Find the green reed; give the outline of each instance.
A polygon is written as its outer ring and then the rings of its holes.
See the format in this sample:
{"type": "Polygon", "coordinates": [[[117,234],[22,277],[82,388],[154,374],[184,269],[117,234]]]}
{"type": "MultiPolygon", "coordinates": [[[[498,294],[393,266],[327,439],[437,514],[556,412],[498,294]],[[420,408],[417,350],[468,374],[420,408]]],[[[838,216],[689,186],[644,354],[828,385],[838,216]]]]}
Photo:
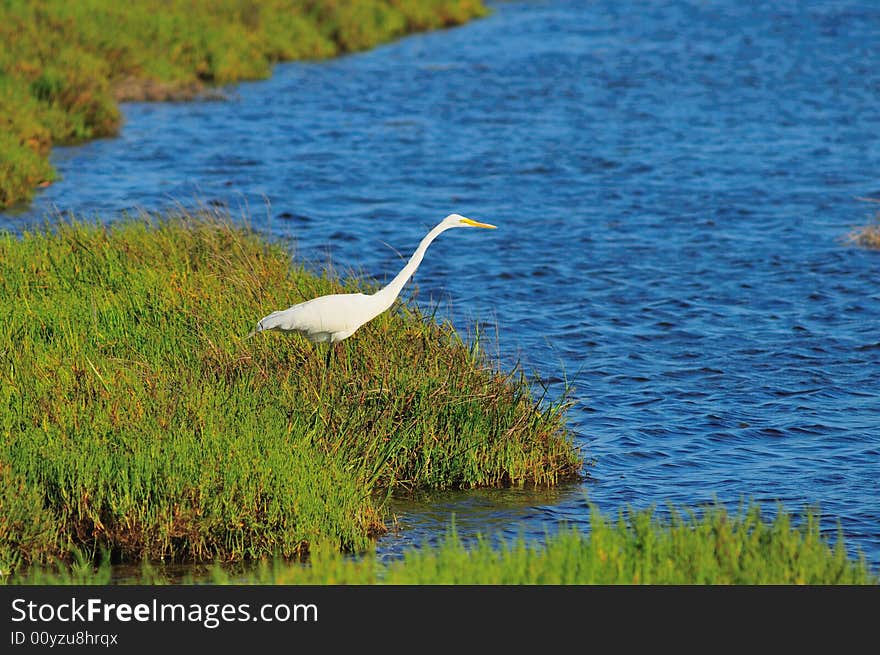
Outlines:
{"type": "Polygon", "coordinates": [[[880,581],[862,558],[848,558],[841,533],[832,545],[819,529],[819,515],[809,509],[797,523],[780,507],[772,520],[764,517],[755,503],[732,515],[720,504],[661,518],[651,510],[621,512],[616,520],[609,519],[592,506],[588,533],[564,526],[540,544],[522,538],[496,542],[485,536],[464,544],[452,527],[439,545],[408,550],[400,560],[382,564],[373,553],[360,558],[345,557],[329,549],[315,549],[308,565],[295,564],[276,557],[246,567],[217,564],[194,575],[148,564],[116,581],[108,564],[95,568],[82,561],[64,569],[33,569],[8,582],[32,584],[104,584],[115,582],[130,584],[198,583],[227,584],[409,584],[526,585],[588,584],[731,585],[742,584],[877,585],[880,581]]]}
{"type": "Polygon", "coordinates": [[[65,220],[38,233],[0,235],[0,548],[0,569],[104,550],[113,561],[130,562],[146,558],[195,561],[252,559],[269,555],[304,556],[318,542],[335,550],[362,551],[384,527],[384,497],[392,488],[448,488],[555,483],[578,476],[583,464],[564,422],[565,401],[546,403],[534,397],[522,371],[504,372],[463,341],[448,323],[439,324],[405,302],[366,325],[342,345],[327,374],[322,351],[301,338],[269,333],[246,339],[256,320],[270,311],[325,293],[371,287],[369,281],[316,276],[291,261],[283,244],[272,244],[220,217],[181,217],[132,219],[110,226],[65,220]]]}
{"type": "Polygon", "coordinates": [[[47,158],[51,144],[67,144],[117,133],[122,118],[116,101],[197,98],[207,85],[268,77],[274,62],[328,57],[375,46],[408,33],[456,25],[487,13],[480,0],[360,0],[351,3],[328,0],[132,0],[122,3],[111,0],[7,0],[0,4],[0,149],[0,208],[31,198],[35,186],[50,182],[56,176],[47,158]]]}

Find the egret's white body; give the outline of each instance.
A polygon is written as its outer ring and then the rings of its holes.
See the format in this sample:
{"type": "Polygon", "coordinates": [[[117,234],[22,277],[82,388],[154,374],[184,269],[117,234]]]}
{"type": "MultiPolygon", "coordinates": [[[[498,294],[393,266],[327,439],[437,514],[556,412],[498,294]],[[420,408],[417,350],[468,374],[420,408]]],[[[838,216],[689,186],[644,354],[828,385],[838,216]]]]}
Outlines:
{"type": "Polygon", "coordinates": [[[299,333],[313,343],[337,343],[347,338],[363,325],[390,308],[421,262],[428,247],[434,239],[446,230],[459,227],[495,228],[495,226],[475,221],[457,214],[451,214],[431,230],[422,240],[406,265],[389,284],[373,294],[354,293],[326,295],[291,306],[287,309],[273,312],[260,320],[252,334],[268,330],[299,333]]]}
{"type": "Polygon", "coordinates": [[[361,326],[379,314],[384,310],[375,311],[371,296],[360,293],[326,295],[293,306],[287,309],[276,311],[261,319],[254,332],[266,330],[278,330],[284,332],[298,332],[314,343],[330,342],[336,343],[350,336],[361,326]],[[343,306],[345,311],[339,311],[343,306]]]}

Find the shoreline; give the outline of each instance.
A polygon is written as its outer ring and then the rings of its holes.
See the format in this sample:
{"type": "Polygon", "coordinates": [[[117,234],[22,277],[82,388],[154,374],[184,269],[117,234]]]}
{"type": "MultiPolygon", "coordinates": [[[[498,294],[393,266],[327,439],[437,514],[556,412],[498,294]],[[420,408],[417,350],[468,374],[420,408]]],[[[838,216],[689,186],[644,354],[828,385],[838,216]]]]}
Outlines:
{"type": "Polygon", "coordinates": [[[226,94],[218,87],[212,87],[198,80],[170,82],[129,76],[114,83],[112,90],[113,97],[117,103],[136,102],[197,102],[221,100],[226,100],[226,94]]]}
{"type": "Polygon", "coordinates": [[[781,507],[773,520],[764,517],[757,503],[732,513],[719,504],[701,506],[698,510],[674,511],[670,518],[658,518],[652,510],[628,511],[616,519],[604,515],[590,503],[590,528],[587,533],[564,525],[542,542],[522,538],[506,539],[490,534],[480,534],[474,539],[462,540],[451,523],[436,543],[407,549],[401,557],[382,562],[373,551],[353,559],[332,550],[320,550],[308,559],[308,566],[274,557],[230,566],[220,562],[188,566],[146,561],[125,567],[112,567],[106,559],[95,566],[81,563],[70,567],[37,567],[6,578],[7,584],[152,585],[472,585],[879,585],[880,580],[863,557],[847,556],[841,533],[834,544],[820,533],[818,515],[806,508],[799,526],[781,507]]]}
{"type": "Polygon", "coordinates": [[[385,530],[385,499],[391,490],[554,485],[583,475],[584,462],[565,422],[566,400],[548,404],[533,396],[523,370],[504,370],[462,339],[449,323],[436,323],[411,303],[401,302],[360,329],[325,372],[323,351],[300,338],[274,334],[243,338],[267,309],[325,294],[376,288],[370,280],[319,277],[291,259],[286,249],[218,215],[182,215],[112,223],[65,222],[21,237],[0,233],[0,303],[13,329],[0,339],[0,350],[10,357],[0,375],[0,494],[0,567],[6,570],[107,551],[114,562],[138,562],[145,558],[179,562],[238,561],[277,555],[301,559],[315,547],[362,552],[385,530]]]}
{"type": "Polygon", "coordinates": [[[460,25],[490,13],[480,0],[433,0],[429,3],[412,0],[366,0],[353,5],[300,0],[296,2],[227,0],[215,6],[196,6],[177,0],[168,3],[160,17],[148,2],[131,0],[120,13],[112,0],[94,0],[82,5],[61,0],[37,0],[0,9],[0,38],[7,47],[0,54],[0,172],[0,210],[31,200],[37,188],[52,184],[58,175],[48,160],[52,145],[72,145],[117,134],[122,122],[119,101],[194,101],[222,98],[222,84],[268,78],[275,62],[322,59],[372,48],[410,34],[460,25]]]}

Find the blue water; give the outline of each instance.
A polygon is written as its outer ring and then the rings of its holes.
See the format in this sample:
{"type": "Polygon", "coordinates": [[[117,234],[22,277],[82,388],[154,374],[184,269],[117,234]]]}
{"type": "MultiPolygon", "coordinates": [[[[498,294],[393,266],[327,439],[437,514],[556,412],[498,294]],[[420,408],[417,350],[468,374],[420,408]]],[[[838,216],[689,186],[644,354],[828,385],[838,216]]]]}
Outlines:
{"type": "Polygon", "coordinates": [[[559,2],[500,2],[491,17],[454,30],[414,36],[370,52],[326,62],[278,65],[271,80],[231,87],[228,102],[124,105],[126,124],[120,137],[53,152],[62,180],[41,193],[30,208],[0,215],[0,226],[17,230],[42,222],[56,210],[111,217],[125,210],[211,203],[247,210],[256,229],[295,240],[297,256],[389,280],[428,228],[452,211],[499,225],[497,232],[449,232],[434,243],[416,277],[419,303],[436,304],[466,332],[476,319],[485,322],[505,364],[519,359],[559,396],[565,379],[575,385],[570,423],[590,460],[589,481],[560,489],[436,493],[395,502],[400,527],[378,543],[383,555],[436,537],[454,511],[459,531],[541,536],[561,519],[588,526],[587,498],[609,514],[624,506],[691,506],[717,499],[734,508],[745,498],[795,511],[818,505],[830,535],[840,521],[846,540],[876,567],[880,558],[880,252],[854,247],[845,236],[878,208],[858,199],[880,195],[880,5],[873,2],[559,2]]]}

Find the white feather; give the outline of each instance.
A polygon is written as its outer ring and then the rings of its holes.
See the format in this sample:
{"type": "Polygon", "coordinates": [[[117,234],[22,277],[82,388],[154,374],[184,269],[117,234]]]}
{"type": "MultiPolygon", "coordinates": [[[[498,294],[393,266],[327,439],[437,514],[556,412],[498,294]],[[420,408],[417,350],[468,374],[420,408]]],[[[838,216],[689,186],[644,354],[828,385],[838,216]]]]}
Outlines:
{"type": "Polygon", "coordinates": [[[371,295],[359,293],[326,295],[294,305],[284,310],[275,311],[261,319],[248,337],[267,330],[299,333],[313,343],[329,342],[336,343],[352,335],[357,329],[389,308],[420,264],[429,245],[441,233],[451,228],[468,227],[494,228],[495,226],[477,222],[457,214],[451,214],[431,230],[422,240],[407,264],[388,285],[371,295]]]}

